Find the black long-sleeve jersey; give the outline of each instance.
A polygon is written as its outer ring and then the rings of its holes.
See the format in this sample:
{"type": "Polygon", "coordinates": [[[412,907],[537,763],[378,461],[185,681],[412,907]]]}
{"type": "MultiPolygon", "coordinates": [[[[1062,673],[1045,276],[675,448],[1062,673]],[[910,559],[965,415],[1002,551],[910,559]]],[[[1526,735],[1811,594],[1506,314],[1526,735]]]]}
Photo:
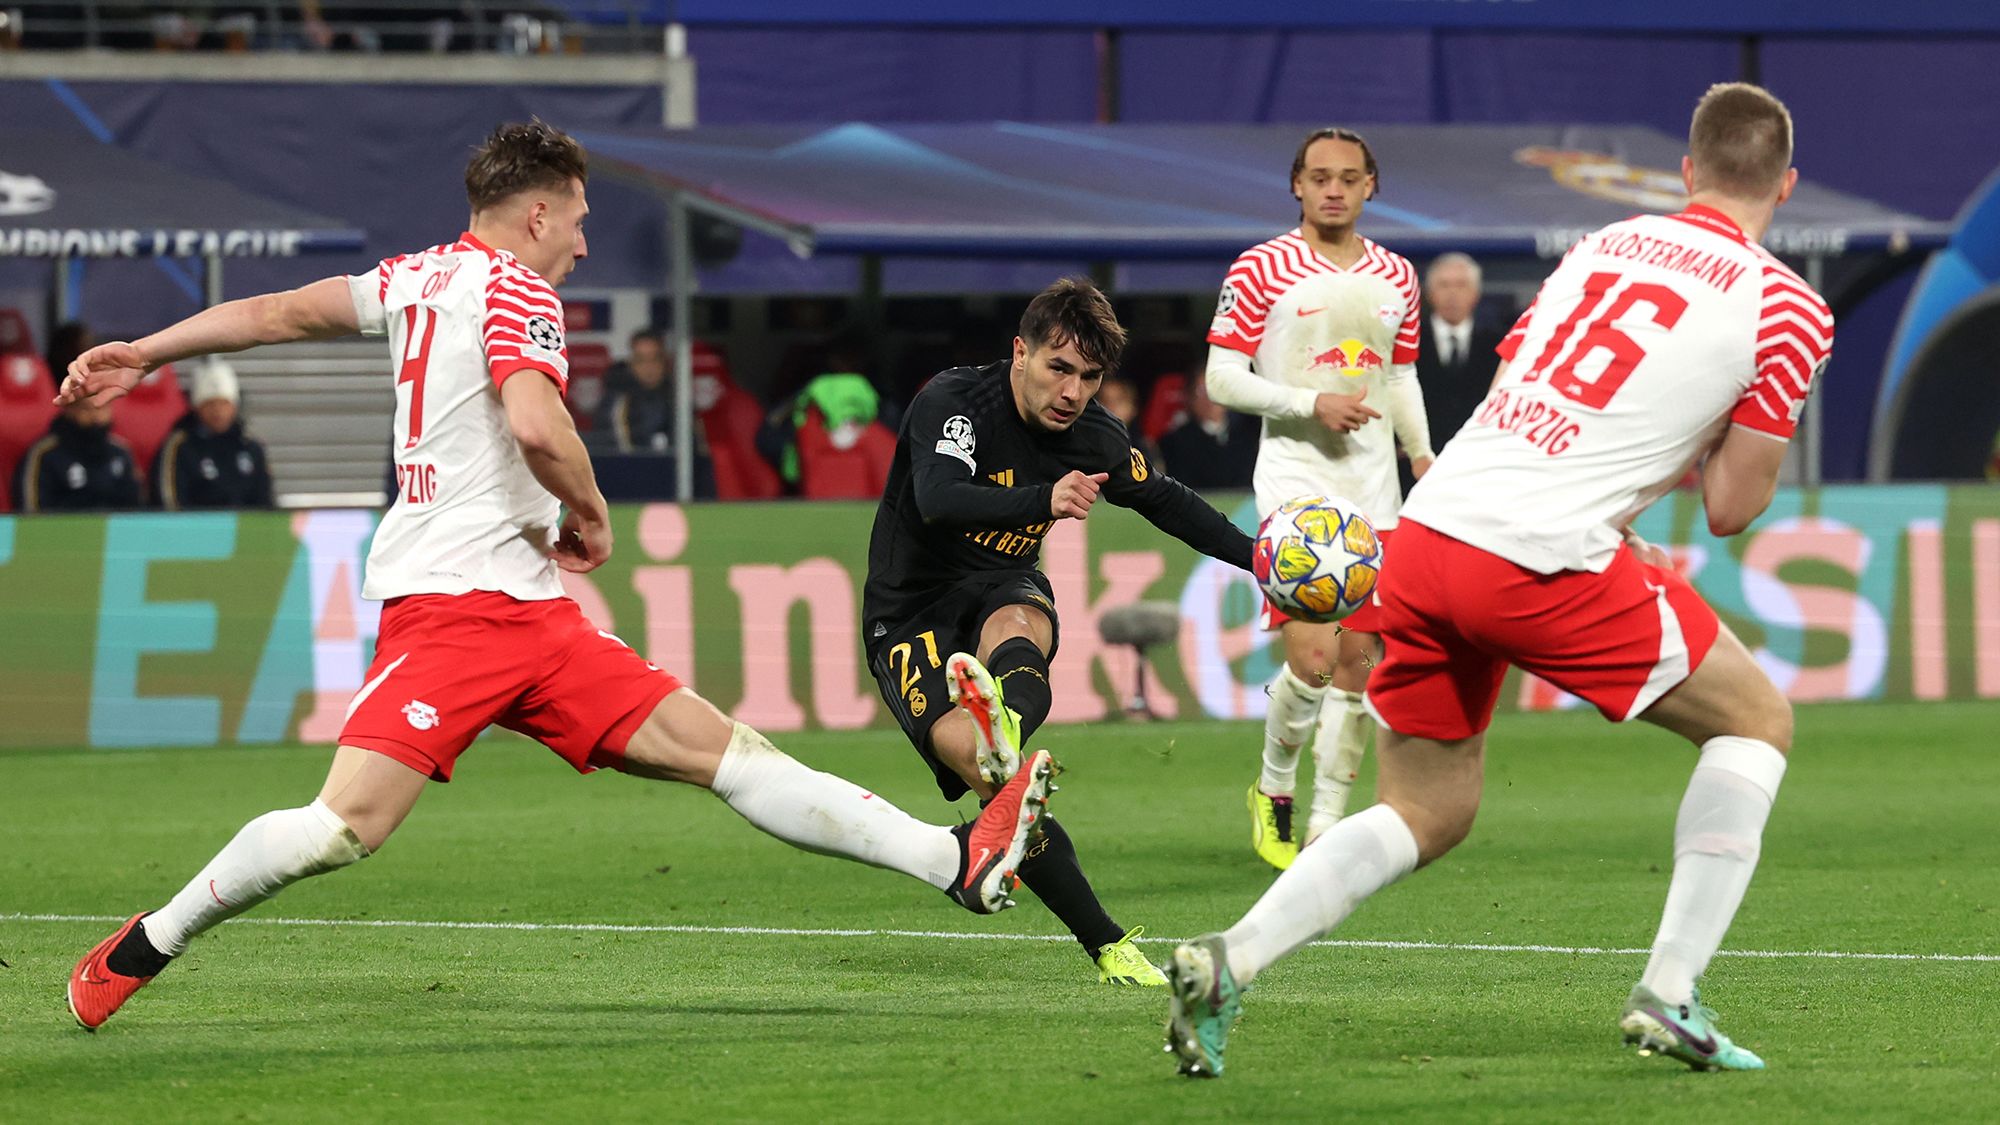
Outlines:
{"type": "Polygon", "coordinates": [[[871,536],[863,609],[865,633],[912,616],[943,588],[982,571],[1028,570],[1037,564],[1043,539],[1054,523],[1051,506],[1054,484],[1071,470],[1109,474],[1100,498],[1141,513],[1156,526],[1207,555],[1246,570],[1251,567],[1252,540],[1191,490],[1157,470],[1133,447],[1123,423],[1093,399],[1068,430],[1053,433],[1022,420],[1015,405],[1007,361],[978,368],[954,368],[937,375],[918,393],[905,417],[871,536]]]}

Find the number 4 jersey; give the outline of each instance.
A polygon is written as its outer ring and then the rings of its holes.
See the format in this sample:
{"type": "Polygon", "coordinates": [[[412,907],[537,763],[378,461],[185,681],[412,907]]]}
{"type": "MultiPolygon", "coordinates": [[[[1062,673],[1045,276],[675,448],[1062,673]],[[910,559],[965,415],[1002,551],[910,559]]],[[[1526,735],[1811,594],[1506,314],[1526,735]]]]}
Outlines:
{"type": "Polygon", "coordinates": [[[547,282],[507,252],[488,247],[467,233],[455,243],[384,260],[374,271],[347,279],[363,335],[389,335],[396,364],[396,411],[392,442],[398,494],[376,530],[361,595],[378,600],[409,595],[496,591],[523,601],[554,599],[563,594],[551,552],[557,532],[560,503],[533,478],[511,433],[498,388],[510,376],[527,368],[543,372],[566,392],[568,373],[562,306],[547,282]]]}
{"type": "Polygon", "coordinates": [[[1789,440],[1812,381],[1828,356],[1834,328],[1828,305],[1805,282],[1718,211],[1693,205],[1680,214],[1631,218],[1589,235],[1569,252],[1498,349],[1508,368],[1469,423],[1454,436],[1404,505],[1404,516],[1539,573],[1608,567],[1630,519],[1675,485],[1733,424],[1780,442],[1789,440]]]}

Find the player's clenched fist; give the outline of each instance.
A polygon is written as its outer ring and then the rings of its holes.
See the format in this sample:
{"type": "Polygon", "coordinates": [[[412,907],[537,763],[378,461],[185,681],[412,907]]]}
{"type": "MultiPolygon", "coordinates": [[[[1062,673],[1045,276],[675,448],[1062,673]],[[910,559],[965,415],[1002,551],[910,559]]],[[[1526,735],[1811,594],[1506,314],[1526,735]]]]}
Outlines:
{"type": "Polygon", "coordinates": [[[121,341],[105,343],[89,349],[70,363],[55,402],[65,405],[87,398],[95,404],[105,405],[124,395],[146,375],[148,363],[133,344],[121,341]]]}
{"type": "Polygon", "coordinates": [[[553,556],[561,569],[576,573],[589,572],[609,559],[613,547],[613,536],[608,523],[596,520],[585,520],[572,510],[565,514],[553,556]]]}
{"type": "Polygon", "coordinates": [[[1051,514],[1056,518],[1084,519],[1098,496],[1102,485],[1109,477],[1108,473],[1086,474],[1078,470],[1072,470],[1055,483],[1051,501],[1051,514]]]}
{"type": "Polygon", "coordinates": [[[1353,395],[1323,393],[1317,396],[1314,406],[1315,417],[1324,425],[1336,432],[1345,432],[1357,430],[1369,420],[1381,417],[1380,413],[1362,404],[1367,392],[1365,386],[1360,393],[1353,395]]]}

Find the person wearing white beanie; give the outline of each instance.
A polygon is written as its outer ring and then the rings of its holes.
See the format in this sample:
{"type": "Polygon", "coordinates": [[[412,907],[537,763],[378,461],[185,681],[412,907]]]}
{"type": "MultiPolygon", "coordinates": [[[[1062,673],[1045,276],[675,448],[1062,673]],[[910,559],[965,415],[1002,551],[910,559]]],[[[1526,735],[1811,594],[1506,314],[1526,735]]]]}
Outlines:
{"type": "Polygon", "coordinates": [[[245,433],[240,411],[241,388],[235,369],[220,359],[211,359],[197,367],[190,382],[190,410],[182,417],[161,447],[153,472],[160,504],[171,511],[189,508],[267,508],[273,506],[272,483],[264,446],[245,433]]]}

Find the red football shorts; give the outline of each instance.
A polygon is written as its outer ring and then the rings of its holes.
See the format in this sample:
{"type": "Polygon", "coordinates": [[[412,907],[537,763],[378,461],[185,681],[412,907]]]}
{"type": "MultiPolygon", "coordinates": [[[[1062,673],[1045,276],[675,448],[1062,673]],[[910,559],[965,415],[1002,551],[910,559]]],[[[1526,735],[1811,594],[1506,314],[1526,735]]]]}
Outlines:
{"type": "Polygon", "coordinates": [[[379,752],[439,781],[448,781],[457,756],[489,725],[497,724],[541,741],[582,773],[613,762],[657,703],[682,684],[585,618],[571,598],[523,602],[498,592],[474,592],[462,595],[419,595],[388,600],[382,610],[375,657],[366,682],[351,702],[339,743],[379,752]]]}
{"type": "Polygon", "coordinates": [[[1377,595],[1386,659],[1371,673],[1366,699],[1378,720],[1402,734],[1456,741],[1488,727],[1509,662],[1593,704],[1608,718],[1619,722],[1636,716],[1689,676],[1705,657],[1720,630],[1716,615],[1677,571],[1644,564],[1622,544],[1605,572],[1568,571],[1543,575],[1406,519],[1400,524],[1395,566],[1385,567],[1377,595]]]}
{"type": "MultiPolygon", "coordinates": [[[[1380,611],[1375,597],[1371,595],[1363,605],[1338,623],[1348,630],[1360,633],[1380,633],[1380,611]]],[[[1294,620],[1284,611],[1265,598],[1261,626],[1266,631],[1277,630],[1287,621],[1294,620]]],[[[1376,534],[1382,550],[1384,573],[1386,573],[1389,542],[1395,529],[1377,529],[1376,534]]]]}

